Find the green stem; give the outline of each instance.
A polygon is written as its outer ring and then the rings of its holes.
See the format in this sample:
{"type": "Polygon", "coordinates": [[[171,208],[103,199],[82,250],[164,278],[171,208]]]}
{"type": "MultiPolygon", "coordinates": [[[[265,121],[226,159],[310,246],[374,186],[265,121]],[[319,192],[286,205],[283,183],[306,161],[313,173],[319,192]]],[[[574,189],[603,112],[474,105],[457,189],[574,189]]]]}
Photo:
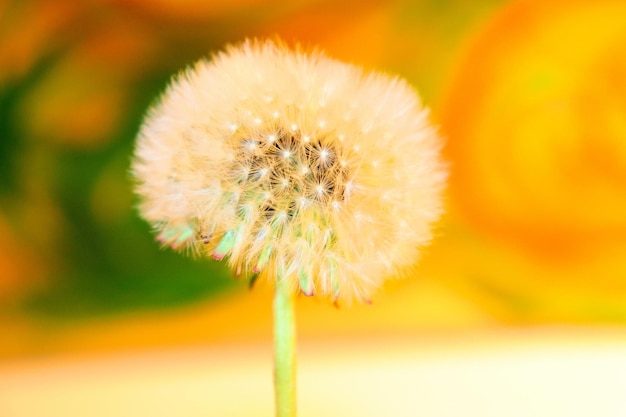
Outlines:
{"type": "Polygon", "coordinates": [[[276,410],[276,417],[296,417],[296,395],[295,328],[294,298],[287,279],[277,278],[275,288],[275,295],[273,307],[274,313],[274,379],[276,410]]]}

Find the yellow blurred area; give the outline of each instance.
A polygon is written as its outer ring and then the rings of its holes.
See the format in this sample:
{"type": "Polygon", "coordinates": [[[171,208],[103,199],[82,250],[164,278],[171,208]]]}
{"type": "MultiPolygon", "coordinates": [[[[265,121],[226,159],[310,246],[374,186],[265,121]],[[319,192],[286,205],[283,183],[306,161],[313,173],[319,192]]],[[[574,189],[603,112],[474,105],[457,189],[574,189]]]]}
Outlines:
{"type": "Polygon", "coordinates": [[[488,257],[481,280],[485,286],[544,306],[538,319],[548,321],[592,322],[603,317],[621,322],[626,304],[626,108],[625,92],[626,67],[622,51],[626,50],[626,4],[617,1],[587,2],[550,2],[519,1],[505,7],[472,41],[457,67],[439,116],[448,141],[447,152],[452,163],[451,190],[451,210],[477,233],[499,244],[499,248],[522,260],[517,264],[494,252],[484,253],[488,257]]]}
{"type": "MultiPolygon", "coordinates": [[[[542,3],[525,1],[512,4],[484,29],[470,47],[459,67],[441,116],[444,129],[449,138],[448,152],[453,162],[452,192],[456,209],[482,232],[522,246],[543,260],[558,259],[567,263],[605,255],[617,246],[623,255],[626,242],[626,112],[626,61],[623,52],[626,48],[625,4],[619,1],[542,3]]],[[[623,280],[623,256],[619,256],[617,274],[623,280]]]]}
{"type": "MultiPolygon", "coordinates": [[[[137,91],[162,86],[162,73],[171,73],[199,57],[248,36],[280,36],[289,42],[319,47],[338,59],[398,74],[416,85],[446,140],[444,151],[451,168],[447,213],[412,277],[389,281],[371,304],[337,308],[314,298],[298,298],[298,331],[301,350],[300,415],[541,416],[626,416],[626,340],[623,333],[626,316],[626,9],[625,1],[453,0],[339,2],[320,0],[294,2],[162,0],[72,2],[60,1],[0,2],[0,92],[13,101],[0,121],[0,163],[15,164],[15,192],[0,179],[0,416],[271,415],[271,289],[262,283],[249,292],[243,282],[220,294],[173,307],[131,308],[113,313],[58,320],[14,307],[32,291],[55,286],[54,274],[85,257],[97,257],[111,247],[112,263],[124,270],[133,249],[146,254],[134,231],[123,234],[127,219],[136,217],[126,179],[131,146],[122,139],[133,135],[147,103],[137,91]],[[81,179],[66,173],[73,164],[96,167],[81,179]],[[65,178],[94,183],[83,193],[62,182],[65,178]],[[70,196],[89,214],[89,221],[64,205],[70,196]],[[13,131],[1,131],[7,118],[13,131]],[[10,132],[17,140],[7,146],[10,132]]],[[[139,275],[147,267],[138,261],[132,272],[139,275]]]]}
{"type": "MultiPolygon", "coordinates": [[[[589,334],[572,333],[555,337],[549,330],[532,332],[503,334],[495,338],[483,335],[477,342],[476,337],[458,336],[434,342],[424,339],[403,339],[401,343],[365,338],[358,341],[338,341],[300,344],[298,412],[300,416],[416,416],[451,417],[461,415],[523,417],[574,416],[621,416],[626,410],[626,400],[623,395],[626,384],[626,340],[615,333],[599,332],[593,335],[595,343],[589,343],[589,334]]],[[[0,409],[5,417],[27,416],[50,417],[77,415],[86,417],[127,416],[270,416],[273,412],[271,381],[271,348],[264,344],[194,348],[98,358],[97,362],[87,358],[57,361],[42,360],[10,366],[0,371],[0,409]]]]}

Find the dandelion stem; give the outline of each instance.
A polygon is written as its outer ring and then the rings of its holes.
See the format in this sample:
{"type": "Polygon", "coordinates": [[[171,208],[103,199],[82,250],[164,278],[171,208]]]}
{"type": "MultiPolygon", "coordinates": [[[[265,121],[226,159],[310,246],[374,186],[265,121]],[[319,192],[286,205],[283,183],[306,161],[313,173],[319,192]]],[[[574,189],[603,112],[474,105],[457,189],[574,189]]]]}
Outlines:
{"type": "Polygon", "coordinates": [[[289,286],[289,280],[278,278],[276,282],[273,308],[274,312],[274,379],[276,410],[276,417],[296,417],[296,393],[295,330],[294,296],[289,286]]]}

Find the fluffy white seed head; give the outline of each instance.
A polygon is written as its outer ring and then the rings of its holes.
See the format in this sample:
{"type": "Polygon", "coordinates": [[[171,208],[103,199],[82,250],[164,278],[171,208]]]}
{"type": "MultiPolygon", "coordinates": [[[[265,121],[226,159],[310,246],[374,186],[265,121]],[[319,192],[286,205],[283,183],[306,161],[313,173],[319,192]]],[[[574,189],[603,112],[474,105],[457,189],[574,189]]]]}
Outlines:
{"type": "Polygon", "coordinates": [[[249,41],[222,52],[209,61],[202,60],[176,77],[156,105],[150,111],[140,131],[133,166],[142,215],[159,231],[159,240],[175,248],[190,248],[218,259],[227,258],[234,272],[258,273],[271,280],[281,277],[291,280],[293,290],[348,300],[367,300],[383,280],[416,263],[419,248],[431,240],[431,224],[441,213],[441,192],[447,174],[440,158],[441,141],[429,124],[427,114],[414,90],[401,80],[377,73],[366,73],[356,67],[327,58],[324,54],[294,51],[278,43],[249,41]]]}

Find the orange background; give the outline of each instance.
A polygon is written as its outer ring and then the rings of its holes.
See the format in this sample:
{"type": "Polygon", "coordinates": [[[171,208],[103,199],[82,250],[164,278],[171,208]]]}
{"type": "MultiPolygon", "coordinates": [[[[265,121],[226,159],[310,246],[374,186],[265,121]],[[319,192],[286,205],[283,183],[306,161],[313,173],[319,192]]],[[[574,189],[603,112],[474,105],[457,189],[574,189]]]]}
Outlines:
{"type": "Polygon", "coordinates": [[[0,1],[0,416],[112,415],[271,415],[271,290],[262,285],[249,292],[246,282],[232,280],[221,263],[190,259],[159,248],[147,224],[137,217],[128,173],[134,138],[145,110],[175,72],[199,58],[246,37],[279,36],[289,42],[319,47],[338,59],[400,75],[417,87],[447,143],[443,153],[452,167],[445,214],[413,277],[388,282],[371,304],[338,309],[312,297],[297,300],[303,415],[465,415],[624,416],[626,291],[626,3],[622,1],[458,0],[279,1],[119,0],[0,1]]]}
{"type": "Polygon", "coordinates": [[[5,364],[34,357],[55,357],[171,347],[265,343],[271,340],[271,299],[268,287],[247,291],[247,283],[232,281],[221,265],[160,251],[147,226],[136,215],[128,172],[133,140],[145,109],[164,87],[170,74],[229,43],[248,37],[279,36],[288,42],[320,47],[332,57],[404,76],[418,89],[446,141],[445,156],[451,166],[446,215],[437,228],[434,244],[425,250],[416,275],[403,281],[390,280],[371,305],[337,309],[313,298],[298,300],[300,340],[402,340],[406,338],[472,337],[517,329],[610,328],[621,330],[626,322],[626,5],[619,0],[542,2],[538,0],[364,1],[303,0],[289,3],[274,1],[83,1],[0,1],[0,360],[5,364]]]}

